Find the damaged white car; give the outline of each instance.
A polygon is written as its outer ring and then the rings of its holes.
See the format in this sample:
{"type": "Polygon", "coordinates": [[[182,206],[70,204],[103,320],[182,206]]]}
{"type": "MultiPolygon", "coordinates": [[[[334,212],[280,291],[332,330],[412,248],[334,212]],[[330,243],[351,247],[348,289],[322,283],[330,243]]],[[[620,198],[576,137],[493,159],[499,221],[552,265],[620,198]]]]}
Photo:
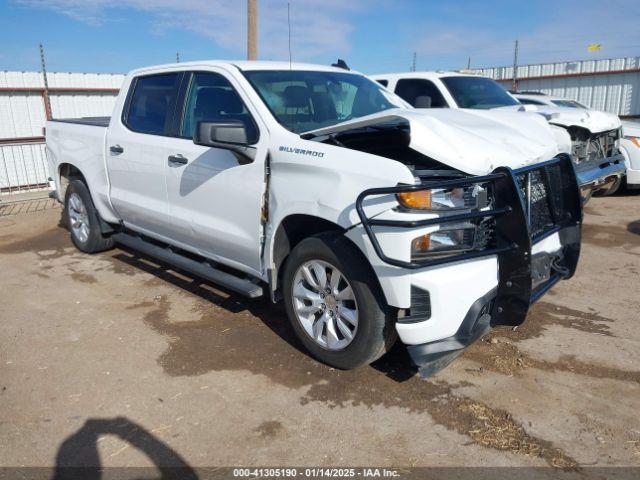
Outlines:
{"type": "MultiPolygon", "coordinates": [[[[560,128],[570,134],[572,155],[579,183],[585,200],[595,191],[610,189],[618,183],[625,170],[624,158],[619,148],[619,140],[621,136],[621,124],[618,116],[608,113],[556,105],[523,105],[494,80],[479,75],[453,72],[408,72],[404,73],[371,75],[373,78],[417,108],[456,108],[480,115],[493,115],[505,110],[537,113],[544,117],[553,128],[560,128]]],[[[524,130],[523,134],[533,137],[537,133],[524,130]]]]}
{"type": "Polygon", "coordinates": [[[530,306],[558,281],[573,276],[579,256],[582,211],[579,190],[571,161],[541,117],[528,118],[506,111],[504,122],[451,109],[418,111],[361,74],[323,66],[284,63],[203,61],[139,69],[127,75],[112,117],[49,121],[46,130],[48,159],[74,244],[85,253],[97,252],[121,243],[250,298],[266,295],[274,301],[283,300],[292,326],[301,342],[316,359],[344,370],[369,363],[380,357],[399,337],[425,375],[440,369],[493,326],[522,324],[530,306]],[[509,115],[538,134],[528,136],[505,126],[509,115]]]}

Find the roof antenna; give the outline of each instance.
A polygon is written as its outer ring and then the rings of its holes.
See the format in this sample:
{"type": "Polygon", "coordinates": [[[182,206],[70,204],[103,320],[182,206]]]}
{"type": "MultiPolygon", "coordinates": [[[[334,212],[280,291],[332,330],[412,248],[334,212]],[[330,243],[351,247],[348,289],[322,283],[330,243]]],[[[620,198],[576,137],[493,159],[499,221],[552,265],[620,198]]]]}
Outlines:
{"type": "Polygon", "coordinates": [[[341,68],[342,69],[347,70],[349,71],[350,69],[346,63],[343,59],[338,59],[336,63],[330,65],[333,67],[341,68]]]}
{"type": "Polygon", "coordinates": [[[291,40],[291,33],[290,12],[290,2],[287,2],[287,10],[288,32],[288,47],[289,57],[290,71],[292,68],[292,61],[291,40]]]}

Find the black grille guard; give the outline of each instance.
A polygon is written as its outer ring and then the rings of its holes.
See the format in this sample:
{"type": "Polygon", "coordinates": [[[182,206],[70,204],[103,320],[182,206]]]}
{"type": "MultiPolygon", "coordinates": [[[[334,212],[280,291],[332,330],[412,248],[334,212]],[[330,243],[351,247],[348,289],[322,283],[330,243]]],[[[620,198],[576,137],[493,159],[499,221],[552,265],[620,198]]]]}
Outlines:
{"type": "Polygon", "coordinates": [[[577,265],[580,251],[582,212],[580,192],[573,164],[569,157],[564,155],[545,162],[517,169],[499,167],[492,174],[459,179],[426,181],[420,184],[368,189],[362,192],[356,200],[356,210],[369,239],[376,253],[384,263],[407,269],[419,269],[494,255],[498,257],[499,279],[495,300],[491,309],[492,325],[520,325],[524,320],[530,305],[542,296],[559,280],[573,276],[577,265]],[[372,227],[381,226],[408,229],[492,217],[495,221],[495,242],[490,247],[447,256],[408,262],[386,256],[377,239],[372,227]],[[367,197],[436,188],[450,188],[472,186],[477,184],[491,184],[493,193],[493,204],[491,210],[477,210],[430,219],[410,221],[367,218],[362,204],[367,197]],[[539,170],[548,194],[549,209],[553,224],[542,231],[531,232],[531,201],[518,185],[516,178],[539,170]],[[558,231],[562,248],[562,258],[556,261],[556,266],[548,280],[534,289],[531,272],[532,245],[558,231]],[[552,174],[559,176],[554,184],[551,180],[552,174]]]}

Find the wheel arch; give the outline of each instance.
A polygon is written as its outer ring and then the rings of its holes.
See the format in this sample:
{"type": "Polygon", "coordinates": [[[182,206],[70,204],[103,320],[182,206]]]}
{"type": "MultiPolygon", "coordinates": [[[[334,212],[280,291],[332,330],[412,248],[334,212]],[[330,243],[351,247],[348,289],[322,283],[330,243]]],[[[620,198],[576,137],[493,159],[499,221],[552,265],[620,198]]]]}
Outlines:
{"type": "Polygon", "coordinates": [[[326,232],[344,233],[346,230],[339,225],[324,218],[305,214],[290,214],[281,220],[272,238],[269,280],[272,300],[275,301],[280,298],[280,287],[282,283],[282,278],[283,266],[291,251],[303,240],[311,236],[326,232]]]}
{"type": "Polygon", "coordinates": [[[87,180],[81,170],[76,166],[68,162],[64,162],[59,164],[57,173],[59,189],[58,196],[59,200],[64,203],[67,188],[72,179],[77,179],[75,178],[82,180],[88,188],[87,180]]]}
{"type": "Polygon", "coordinates": [[[359,246],[346,235],[347,229],[331,221],[321,217],[305,214],[291,214],[282,219],[276,230],[271,243],[271,255],[270,268],[268,274],[271,299],[275,302],[281,298],[281,290],[284,266],[292,250],[304,239],[324,233],[335,233],[343,236],[349,243],[361,258],[375,280],[380,293],[384,294],[376,274],[369,260],[359,246]]]}
{"type": "Polygon", "coordinates": [[[94,195],[85,176],[77,166],[67,162],[62,162],[58,168],[58,184],[60,189],[58,193],[58,197],[64,208],[67,189],[72,180],[79,180],[83,182],[88,191],[98,215],[98,220],[100,223],[100,228],[103,234],[110,234],[114,232],[114,227],[103,219],[97,207],[94,195]]]}

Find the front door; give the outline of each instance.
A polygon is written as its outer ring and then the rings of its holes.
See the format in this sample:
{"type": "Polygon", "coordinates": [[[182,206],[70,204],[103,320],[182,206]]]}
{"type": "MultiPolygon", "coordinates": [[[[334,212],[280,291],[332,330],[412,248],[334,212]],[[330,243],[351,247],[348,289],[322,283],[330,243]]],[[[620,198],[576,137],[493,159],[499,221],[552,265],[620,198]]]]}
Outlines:
{"type": "Polygon", "coordinates": [[[239,91],[223,73],[207,71],[188,74],[182,119],[178,127],[178,138],[168,139],[168,155],[179,160],[168,163],[166,180],[170,223],[172,230],[172,237],[205,255],[237,268],[254,273],[261,273],[260,251],[261,247],[261,209],[265,183],[264,161],[266,154],[266,141],[259,142],[259,129],[252,115],[241,98],[239,91]],[[199,121],[239,120],[245,124],[249,140],[257,149],[255,158],[252,162],[226,149],[201,146],[192,143],[193,133],[199,121]]]}

